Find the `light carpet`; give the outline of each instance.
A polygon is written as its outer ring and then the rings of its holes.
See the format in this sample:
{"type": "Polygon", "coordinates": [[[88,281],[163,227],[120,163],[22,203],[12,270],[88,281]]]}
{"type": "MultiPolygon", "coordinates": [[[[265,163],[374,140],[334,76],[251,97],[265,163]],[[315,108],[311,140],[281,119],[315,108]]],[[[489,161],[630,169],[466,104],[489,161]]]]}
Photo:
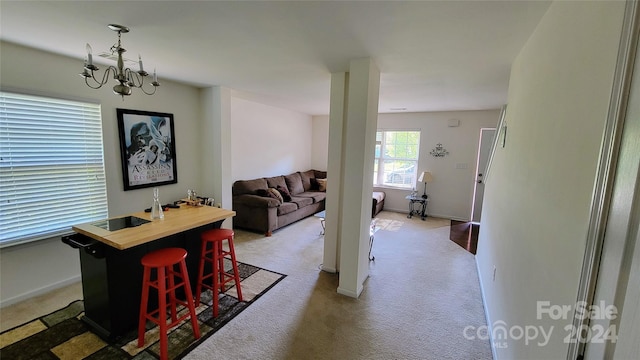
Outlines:
{"type": "MultiPolygon", "coordinates": [[[[106,341],[97,336],[81,319],[84,313],[83,300],[78,300],[59,310],[4,332],[0,336],[0,358],[16,360],[25,359],[93,360],[128,359],[154,359],[159,357],[160,351],[158,325],[148,326],[145,335],[145,346],[137,347],[137,330],[133,330],[114,341],[106,341]]],[[[168,339],[168,359],[180,359],[243,311],[285,277],[285,275],[238,262],[238,267],[243,293],[243,302],[238,301],[235,285],[219,297],[219,315],[214,318],[212,308],[212,292],[208,290],[202,293],[201,302],[196,310],[201,336],[198,340],[194,338],[190,320],[188,318],[169,330],[168,339]]],[[[231,271],[231,262],[225,258],[225,267],[231,271]]],[[[189,311],[182,306],[179,310],[179,316],[189,311]]]]}
{"type": "Polygon", "coordinates": [[[311,217],[274,232],[272,237],[236,230],[235,246],[240,260],[289,274],[279,285],[277,290],[265,294],[264,300],[254,305],[189,354],[185,359],[202,360],[214,358],[229,359],[492,359],[489,341],[464,337],[464,329],[468,326],[478,327],[486,324],[474,256],[449,240],[450,220],[428,217],[425,222],[419,218],[407,219],[406,214],[383,211],[375,218],[380,228],[376,233],[372,253],[376,259],[369,263],[369,277],[359,298],[355,299],[338,294],[339,275],[322,272],[319,268],[323,258],[323,236],[319,218],[311,217]],[[269,304],[279,304],[276,313],[269,304]]]}
{"type": "MultiPolygon", "coordinates": [[[[339,275],[324,272],[319,269],[323,256],[323,240],[320,219],[311,217],[276,231],[271,238],[236,229],[235,246],[238,260],[289,275],[284,280],[187,355],[185,359],[446,359],[492,359],[489,340],[467,339],[463,333],[466,326],[478,327],[486,325],[474,255],[449,240],[450,220],[428,217],[425,222],[417,218],[407,219],[406,214],[384,211],[376,217],[380,229],[376,232],[372,253],[376,260],[368,263],[369,277],[359,298],[354,299],[337,294],[339,275]]],[[[15,325],[25,310],[38,309],[51,300],[81,298],[80,286],[72,285],[54,293],[2,309],[2,325],[10,319],[15,325]]]]}

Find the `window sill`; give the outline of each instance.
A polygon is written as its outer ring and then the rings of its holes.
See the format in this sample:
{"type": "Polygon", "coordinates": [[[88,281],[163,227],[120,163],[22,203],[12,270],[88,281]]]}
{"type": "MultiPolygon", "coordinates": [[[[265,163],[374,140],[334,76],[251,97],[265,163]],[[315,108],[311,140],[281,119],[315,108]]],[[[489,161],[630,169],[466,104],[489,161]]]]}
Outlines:
{"type": "Polygon", "coordinates": [[[374,188],[386,189],[393,190],[403,190],[409,192],[410,192],[414,189],[412,188],[400,187],[396,186],[384,185],[373,185],[374,188]]]}

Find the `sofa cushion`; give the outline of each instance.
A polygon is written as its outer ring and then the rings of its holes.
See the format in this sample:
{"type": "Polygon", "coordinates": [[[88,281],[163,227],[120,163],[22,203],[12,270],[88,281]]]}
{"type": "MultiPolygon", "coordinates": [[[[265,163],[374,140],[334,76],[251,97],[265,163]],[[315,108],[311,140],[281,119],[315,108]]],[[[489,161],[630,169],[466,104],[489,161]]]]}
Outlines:
{"type": "Polygon", "coordinates": [[[304,188],[303,186],[301,177],[299,173],[294,173],[284,176],[287,187],[292,196],[303,192],[304,192],[304,188]]]}
{"type": "Polygon", "coordinates": [[[287,187],[287,185],[285,181],[284,176],[280,175],[281,176],[270,177],[265,179],[267,182],[268,187],[273,188],[277,188],[278,186],[287,187]]]}
{"type": "Polygon", "coordinates": [[[326,194],[325,192],[313,191],[310,191],[302,193],[295,195],[298,197],[305,197],[312,198],[315,204],[316,203],[320,202],[326,199],[326,194]]]}
{"type": "Polygon", "coordinates": [[[277,210],[277,214],[278,216],[287,214],[296,211],[298,208],[296,204],[291,202],[287,203],[287,201],[279,206],[277,210]]]}
{"type": "Polygon", "coordinates": [[[312,186],[311,180],[315,178],[315,174],[314,170],[310,170],[303,172],[299,172],[302,182],[304,191],[308,191],[311,190],[312,186]]]}
{"type": "Polygon", "coordinates": [[[233,195],[250,194],[256,195],[258,189],[266,189],[268,188],[266,180],[262,178],[258,179],[250,180],[239,180],[235,182],[232,189],[233,195]]]}
{"type": "Polygon", "coordinates": [[[313,204],[313,199],[309,197],[304,197],[292,196],[291,202],[297,204],[298,208],[302,208],[309,205],[313,204]]]}
{"type": "Polygon", "coordinates": [[[278,185],[277,189],[276,190],[281,196],[284,202],[288,202],[291,201],[291,195],[286,187],[285,187],[278,185]]]}

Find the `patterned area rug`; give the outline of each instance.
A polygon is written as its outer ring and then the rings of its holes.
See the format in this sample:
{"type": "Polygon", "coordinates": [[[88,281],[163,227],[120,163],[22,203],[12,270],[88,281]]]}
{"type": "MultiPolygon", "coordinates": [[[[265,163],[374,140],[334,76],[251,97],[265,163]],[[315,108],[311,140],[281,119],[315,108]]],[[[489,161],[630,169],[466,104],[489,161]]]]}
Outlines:
{"type": "MultiPolygon", "coordinates": [[[[60,310],[4,332],[0,336],[0,359],[55,359],[70,360],[89,359],[93,360],[106,359],[159,359],[159,336],[157,326],[149,327],[145,335],[145,345],[141,348],[137,348],[137,335],[134,329],[120,340],[112,343],[105,341],[90,331],[89,327],[81,319],[84,313],[83,300],[77,300],[60,310]]],[[[177,326],[171,329],[168,338],[170,359],[180,359],[213,334],[283,279],[286,275],[238,262],[243,298],[242,302],[238,302],[235,286],[229,289],[219,297],[219,316],[213,319],[211,291],[203,292],[200,305],[196,309],[201,335],[199,340],[194,339],[190,321],[188,318],[177,326]]],[[[230,261],[226,260],[225,268],[230,267],[230,261]]]]}

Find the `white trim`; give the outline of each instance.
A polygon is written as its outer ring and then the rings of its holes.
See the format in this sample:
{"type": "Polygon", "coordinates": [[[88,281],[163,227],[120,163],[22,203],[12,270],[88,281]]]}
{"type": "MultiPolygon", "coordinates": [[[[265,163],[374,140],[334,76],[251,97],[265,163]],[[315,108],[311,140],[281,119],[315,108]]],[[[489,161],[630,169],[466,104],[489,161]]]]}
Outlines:
{"type": "Polygon", "coordinates": [[[23,294],[6,299],[0,300],[0,309],[20,302],[52,291],[81,281],[81,274],[67,279],[24,293],[23,294]]]}
{"type": "Polygon", "coordinates": [[[481,270],[478,263],[477,259],[474,255],[479,282],[481,292],[481,296],[485,315],[485,319],[487,323],[490,345],[492,353],[492,359],[497,360],[497,354],[492,336],[493,332],[493,328],[491,318],[489,311],[489,307],[487,303],[483,284],[481,275],[481,270]]]}
{"type": "MultiPolygon", "coordinates": [[[[591,202],[591,211],[585,249],[576,302],[593,303],[602,259],[602,251],[612,198],[618,154],[620,150],[623,127],[626,115],[633,71],[636,50],[638,42],[638,28],[640,24],[640,9],[636,1],[627,1],[625,9],[622,29],[608,112],[603,133],[596,179],[591,202]]],[[[566,359],[573,360],[584,354],[586,344],[578,341],[569,344],[566,359]]],[[[573,329],[579,329],[588,324],[589,319],[583,319],[579,316],[574,316],[573,329]]]]}

